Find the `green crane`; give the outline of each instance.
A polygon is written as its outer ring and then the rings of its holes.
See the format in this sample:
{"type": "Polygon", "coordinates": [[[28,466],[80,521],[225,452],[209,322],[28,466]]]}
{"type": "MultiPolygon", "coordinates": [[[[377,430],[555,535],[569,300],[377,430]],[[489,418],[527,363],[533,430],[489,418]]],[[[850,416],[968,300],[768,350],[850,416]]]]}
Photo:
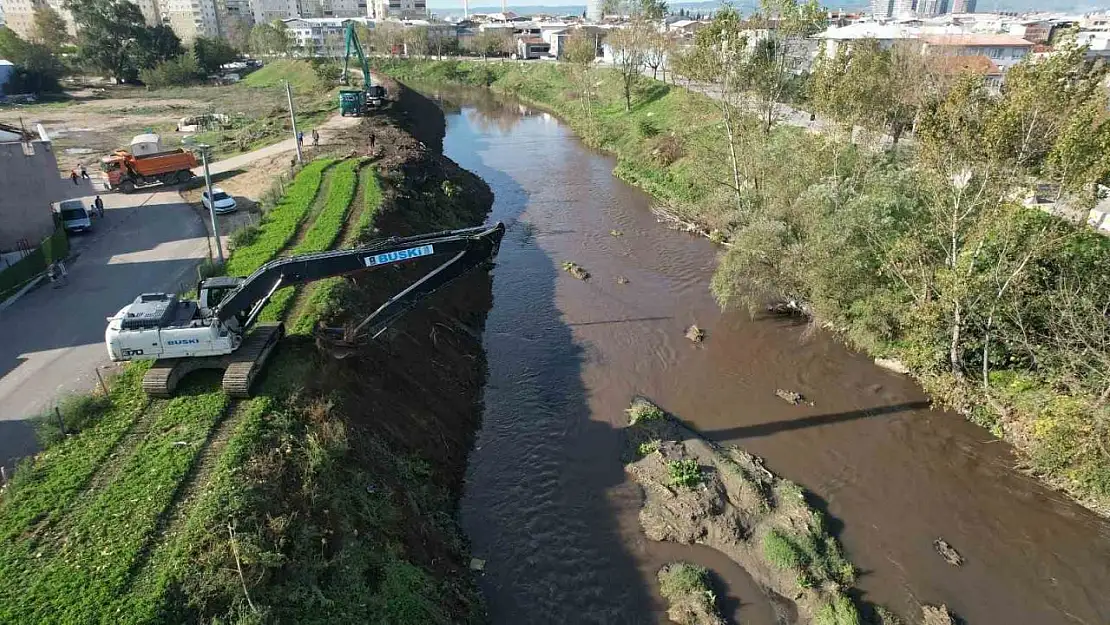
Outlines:
{"type": "Polygon", "coordinates": [[[339,91],[339,107],[342,115],[366,116],[373,109],[381,106],[386,94],[384,87],[372,84],[368,62],[354,28],[354,21],[349,21],[346,26],[346,50],[341,81],[344,85],[350,84],[348,68],[352,50],[357,54],[363,74],[364,84],[363,89],[344,89],[339,91]]]}

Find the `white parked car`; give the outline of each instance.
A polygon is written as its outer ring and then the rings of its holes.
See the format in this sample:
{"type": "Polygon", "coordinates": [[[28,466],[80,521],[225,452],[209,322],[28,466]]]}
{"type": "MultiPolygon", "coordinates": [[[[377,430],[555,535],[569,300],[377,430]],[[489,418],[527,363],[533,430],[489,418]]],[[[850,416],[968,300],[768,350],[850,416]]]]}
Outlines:
{"type": "Polygon", "coordinates": [[[202,191],[202,203],[205,208],[209,209],[218,214],[230,213],[237,210],[237,205],[234,198],[218,187],[213,187],[214,209],[208,195],[208,190],[202,191]]]}

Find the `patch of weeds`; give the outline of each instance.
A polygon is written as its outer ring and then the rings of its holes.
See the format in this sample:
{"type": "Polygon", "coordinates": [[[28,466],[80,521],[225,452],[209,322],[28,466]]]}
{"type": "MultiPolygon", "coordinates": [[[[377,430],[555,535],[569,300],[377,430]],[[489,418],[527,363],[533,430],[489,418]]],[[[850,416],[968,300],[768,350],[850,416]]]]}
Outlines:
{"type": "Polygon", "coordinates": [[[646,119],[640,119],[637,123],[637,128],[641,136],[645,138],[649,138],[657,136],[660,132],[660,130],[656,124],[652,120],[644,118],[646,119]]]}
{"type": "Polygon", "coordinates": [[[692,488],[701,483],[702,479],[701,469],[696,460],[692,459],[682,459],[668,462],[668,472],[671,485],[677,487],[692,488]]]}
{"type": "Polygon", "coordinates": [[[97,423],[112,407],[112,403],[108,396],[99,394],[89,394],[85,395],[74,395],[67,397],[60,402],[57,411],[50,410],[32,418],[37,439],[43,447],[49,447],[69,435],[75,434],[97,423]]]}
{"type": "Polygon", "coordinates": [[[590,276],[589,272],[579,265],[573,262],[563,262],[562,265],[563,270],[569,273],[576,278],[580,280],[587,280],[590,276]]]}
{"type": "Polygon", "coordinates": [[[626,410],[629,416],[629,425],[635,425],[645,422],[660,421],[665,418],[665,413],[657,406],[643,399],[638,399],[633,402],[629,409],[626,410]]]}
{"type": "Polygon", "coordinates": [[[230,240],[232,250],[249,246],[256,241],[261,233],[261,229],[258,225],[250,224],[242,227],[234,231],[231,235],[230,240]]]}
{"type": "Polygon", "coordinates": [[[798,571],[806,562],[805,556],[801,549],[787,536],[776,529],[771,529],[763,538],[763,554],[766,561],[779,569],[790,571],[798,571]]]}
{"type": "Polygon", "coordinates": [[[838,594],[828,603],[822,606],[817,612],[814,618],[814,625],[861,625],[861,619],[858,611],[852,601],[846,595],[838,594]]]}
{"type": "Polygon", "coordinates": [[[649,441],[643,442],[638,445],[638,453],[642,456],[646,456],[655,453],[659,450],[661,441],[658,439],[654,439],[649,441]]]}

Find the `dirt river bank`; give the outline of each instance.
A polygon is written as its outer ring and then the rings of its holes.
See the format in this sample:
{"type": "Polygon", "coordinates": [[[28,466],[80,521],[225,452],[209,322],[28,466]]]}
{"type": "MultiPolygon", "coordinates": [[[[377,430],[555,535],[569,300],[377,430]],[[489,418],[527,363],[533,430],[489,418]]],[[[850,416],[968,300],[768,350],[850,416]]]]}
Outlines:
{"type": "Polygon", "coordinates": [[[717,249],[709,242],[664,229],[650,213],[650,197],[612,177],[613,160],[590,151],[553,117],[484,93],[440,92],[448,119],[443,153],[487,181],[496,196],[491,217],[510,224],[494,273],[493,302],[483,338],[489,363],[483,422],[468,466],[462,520],[476,556],[487,561],[481,583],[494,623],[665,623],[666,607],[657,590],[656,573],[668,562],[685,559],[710,569],[726,618],[748,624],[781,623],[782,610],[743,569],[714,549],[647,540],[638,520],[644,493],[625,473],[620,457],[629,398],[643,394],[717,443],[735,445],[766,460],[776,473],[804,487],[857,568],[860,598],[887,606],[913,623],[923,604],[945,604],[968,623],[1101,624],[1110,620],[1110,525],[1014,470],[1009,449],[957,415],[935,411],[911,380],[876,367],[868,358],[850,352],[829,336],[783,320],[718,309],[708,289],[717,249]],[[932,545],[942,537],[966,559],[958,569],[945,561],[932,545]],[[814,403],[788,404],[774,393],[778,388],[800,392],[814,403]],[[704,342],[694,344],[683,335],[693,323],[705,331],[704,342]],[[562,268],[572,262],[590,275],[580,280],[562,268]]]}

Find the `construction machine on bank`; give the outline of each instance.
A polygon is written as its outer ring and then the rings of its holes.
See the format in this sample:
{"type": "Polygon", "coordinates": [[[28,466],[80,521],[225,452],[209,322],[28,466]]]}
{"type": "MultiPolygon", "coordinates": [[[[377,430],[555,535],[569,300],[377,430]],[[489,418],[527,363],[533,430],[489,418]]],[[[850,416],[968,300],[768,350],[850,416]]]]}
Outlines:
{"type": "Polygon", "coordinates": [[[446,259],[374,311],[343,338],[348,344],[360,336],[377,337],[389,324],[426,297],[475,268],[494,260],[506,227],[499,224],[380,241],[362,247],[299,255],[273,260],[246,277],[212,277],[199,282],[196,301],[165,293],[143,293],[109,319],[104,339],[112,361],[156,360],[144,376],[143,388],[150,396],[171,397],[179,381],[189,372],[204,369],[223,369],[223,389],[232,397],[245,397],[285,330],[281,323],[256,323],[264,307],[278,289],[366,270],[375,270],[425,258],[446,259]]]}

